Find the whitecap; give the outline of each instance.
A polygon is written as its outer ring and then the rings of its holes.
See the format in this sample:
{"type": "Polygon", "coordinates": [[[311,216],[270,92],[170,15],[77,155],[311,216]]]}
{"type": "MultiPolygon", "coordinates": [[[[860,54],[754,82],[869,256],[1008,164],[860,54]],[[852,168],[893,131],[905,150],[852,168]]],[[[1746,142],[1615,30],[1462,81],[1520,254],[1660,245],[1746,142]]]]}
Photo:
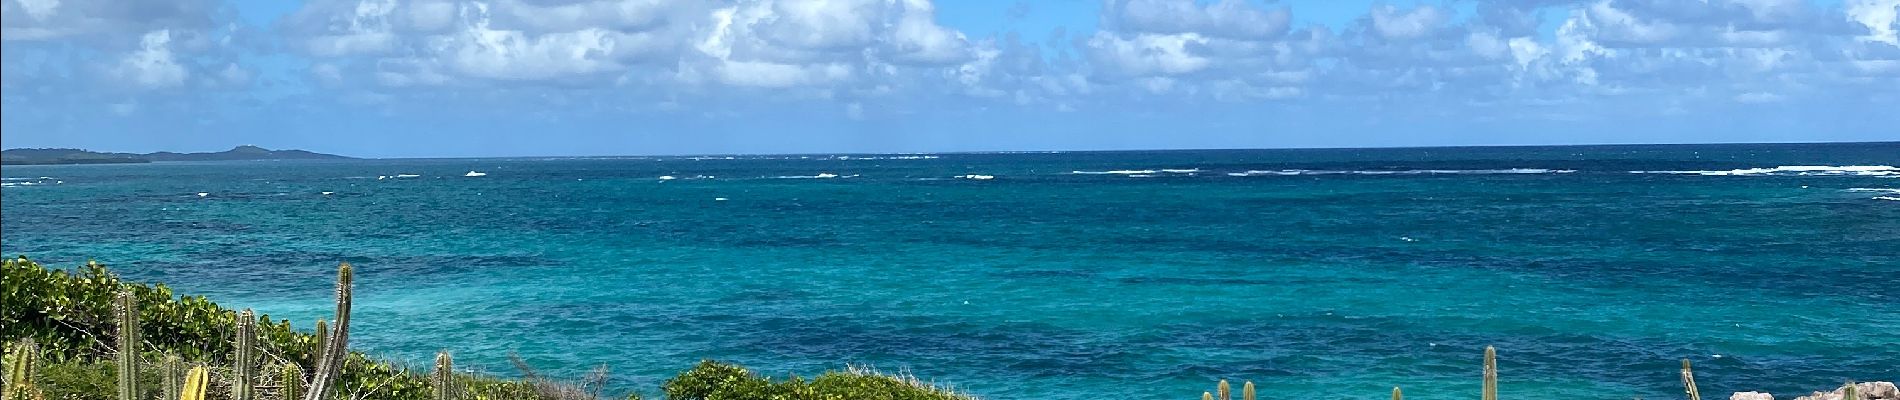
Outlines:
{"type": "Polygon", "coordinates": [[[1156,170],[1120,170],[1098,171],[1081,171],[1072,171],[1071,174],[1096,175],[1129,175],[1152,174],[1160,172],[1156,170]]]}
{"type": "Polygon", "coordinates": [[[940,157],[933,155],[899,155],[877,156],[859,156],[837,155],[823,158],[819,160],[914,160],[937,159],[940,157]]]}
{"type": "Polygon", "coordinates": [[[857,174],[847,175],[841,175],[830,173],[818,173],[820,174],[809,176],[777,176],[772,178],[779,179],[821,179],[844,178],[852,178],[861,176],[857,174]]]}
{"type": "Polygon", "coordinates": [[[1577,170],[1550,169],[1540,168],[1513,168],[1509,169],[1477,169],[1467,170],[1445,169],[1405,170],[1318,170],[1296,169],[1270,170],[1252,170],[1235,173],[1229,173],[1226,175],[1239,177],[1254,176],[1285,176],[1308,175],[1438,175],[1482,175],[1505,174],[1558,174],[1573,173],[1577,170]]]}
{"type": "Polygon", "coordinates": [[[210,194],[206,192],[200,192],[195,194],[198,197],[206,197],[210,194]]]}
{"type": "Polygon", "coordinates": [[[727,201],[728,199],[729,198],[721,197],[717,197],[713,199],[716,201],[727,201]]]}
{"type": "Polygon", "coordinates": [[[990,180],[995,178],[995,176],[991,175],[969,174],[967,175],[957,176],[961,179],[980,180],[990,180]]]}
{"type": "Polygon", "coordinates": [[[666,176],[662,176],[658,177],[658,179],[664,181],[677,179],[677,178],[673,176],[668,175],[666,176]]]}
{"type": "Polygon", "coordinates": [[[1202,171],[1198,168],[1194,168],[1190,169],[1161,169],[1160,172],[1172,173],[1189,174],[1196,173],[1202,171]]]}
{"type": "Polygon", "coordinates": [[[417,174],[416,174],[398,174],[391,177],[396,178],[416,178],[421,176],[417,174]]]}
{"type": "Polygon", "coordinates": [[[1893,194],[1900,194],[1900,188],[1850,188],[1844,190],[1850,192],[1867,192],[1893,194]]]}
{"type": "Polygon", "coordinates": [[[1275,171],[1261,170],[1249,170],[1244,172],[1230,173],[1226,174],[1229,176],[1244,177],[1250,176],[1273,175],[1299,175],[1307,171],[1303,170],[1279,170],[1275,171]]]}
{"type": "Polygon", "coordinates": [[[1892,196],[1878,196],[1871,199],[1877,200],[1900,201],[1900,197],[1892,196]]]}
{"type": "Polygon", "coordinates": [[[487,175],[487,173],[479,172],[472,170],[463,175],[466,177],[483,177],[487,175]]]}
{"type": "Polygon", "coordinates": [[[1900,176],[1900,167],[1880,165],[1821,166],[1797,165],[1795,166],[1779,166],[1771,168],[1753,168],[1726,170],[1676,170],[1654,171],[1628,171],[1637,174],[1665,174],[1719,176],[1900,176]]]}

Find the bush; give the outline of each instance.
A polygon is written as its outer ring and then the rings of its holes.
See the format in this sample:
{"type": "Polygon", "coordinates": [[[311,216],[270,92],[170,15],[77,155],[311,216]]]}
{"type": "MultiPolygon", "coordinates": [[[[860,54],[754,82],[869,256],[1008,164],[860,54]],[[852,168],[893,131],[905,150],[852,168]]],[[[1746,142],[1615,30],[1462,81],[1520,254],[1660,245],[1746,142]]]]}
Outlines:
{"type": "Polygon", "coordinates": [[[664,383],[663,390],[669,400],[968,400],[972,397],[921,382],[912,377],[885,375],[866,369],[853,368],[842,371],[827,372],[809,381],[796,377],[776,382],[752,373],[739,366],[707,360],[664,383]]]}

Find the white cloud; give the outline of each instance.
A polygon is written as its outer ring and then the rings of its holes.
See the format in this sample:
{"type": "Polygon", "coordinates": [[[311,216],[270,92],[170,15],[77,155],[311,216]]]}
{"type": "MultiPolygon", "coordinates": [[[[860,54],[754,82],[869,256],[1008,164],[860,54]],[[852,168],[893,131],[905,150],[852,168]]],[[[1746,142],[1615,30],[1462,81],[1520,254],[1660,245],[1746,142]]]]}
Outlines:
{"type": "MultiPolygon", "coordinates": [[[[1098,31],[1024,41],[1017,36],[1049,37],[1040,32],[966,32],[937,22],[938,3],[928,0],[724,0],[683,2],[659,0],[311,0],[278,24],[284,44],[309,62],[308,81],[321,91],[387,99],[471,88],[587,92],[615,102],[663,102],[689,108],[707,98],[739,100],[717,104],[820,99],[862,117],[950,104],[1075,110],[1159,100],[1207,99],[1240,103],[1295,98],[1316,102],[1352,102],[1397,107],[1399,102],[1536,106],[1623,104],[1614,99],[1671,99],[1676,104],[1778,101],[1791,104],[1830,91],[1865,96],[1900,75],[1900,30],[1895,16],[1900,0],[1849,0],[1841,7],[1820,6],[1804,0],[1609,1],[1479,2],[1475,15],[1451,2],[1407,6],[1375,5],[1345,26],[1291,26],[1292,15],[1305,5],[1243,0],[1110,0],[1103,4],[1098,31]]],[[[234,88],[267,81],[236,57],[215,50],[234,41],[212,22],[217,8],[184,1],[139,18],[114,16],[105,0],[3,0],[7,45],[43,41],[99,41],[95,64],[111,78],[143,88],[181,87],[234,88]]]]}
{"type": "Polygon", "coordinates": [[[183,83],[189,72],[174,60],[170,47],[172,40],[171,32],[166,29],[146,33],[140,40],[140,50],[125,55],[112,70],[113,74],[124,80],[144,88],[162,88],[179,86],[183,83]]]}
{"type": "Polygon", "coordinates": [[[1900,35],[1897,31],[1896,24],[1900,22],[1900,0],[1849,0],[1847,7],[1847,18],[1866,27],[1868,34],[1859,38],[1863,40],[1884,43],[1900,47],[1900,35]]]}
{"type": "Polygon", "coordinates": [[[1408,10],[1403,10],[1391,5],[1381,5],[1373,8],[1370,13],[1373,28],[1381,36],[1387,39],[1398,40],[1416,39],[1431,34],[1440,28],[1450,17],[1436,7],[1424,5],[1408,10]]]}
{"type": "Polygon", "coordinates": [[[1086,43],[1094,65],[1108,74],[1140,77],[1162,75],[1176,75],[1196,72],[1206,68],[1211,64],[1211,59],[1194,54],[1189,48],[1194,45],[1205,44],[1208,39],[1196,33],[1163,34],[1143,33],[1128,38],[1104,32],[1099,32],[1086,43]]]}
{"type": "Polygon", "coordinates": [[[1290,23],[1290,13],[1286,8],[1270,9],[1258,8],[1242,0],[1223,0],[1203,6],[1192,0],[1110,0],[1104,7],[1103,18],[1111,30],[1136,33],[1175,34],[1192,33],[1209,36],[1248,40],[1262,40],[1275,38],[1285,33],[1290,23]]]}
{"type": "Polygon", "coordinates": [[[971,56],[970,44],[963,33],[936,24],[934,20],[934,9],[928,0],[902,0],[902,15],[897,17],[897,21],[887,45],[890,50],[892,60],[902,62],[931,65],[942,65],[958,63],[968,60],[971,56]]]}
{"type": "Polygon", "coordinates": [[[1639,17],[1616,7],[1608,0],[1601,0],[1591,5],[1579,14],[1590,22],[1589,26],[1595,29],[1594,35],[1614,41],[1638,44],[1651,44],[1664,43],[1676,37],[1679,30],[1676,26],[1667,22],[1639,17]]]}

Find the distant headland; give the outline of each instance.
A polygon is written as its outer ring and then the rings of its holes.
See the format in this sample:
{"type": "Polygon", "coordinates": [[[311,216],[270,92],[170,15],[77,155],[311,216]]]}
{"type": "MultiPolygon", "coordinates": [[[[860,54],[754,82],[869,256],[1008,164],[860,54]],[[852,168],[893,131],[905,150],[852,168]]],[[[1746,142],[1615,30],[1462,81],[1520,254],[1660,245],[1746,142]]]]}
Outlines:
{"type": "Polygon", "coordinates": [[[61,149],[43,148],[9,149],[0,152],[0,164],[9,165],[103,164],[142,163],[173,161],[232,161],[255,160],[302,160],[353,159],[350,157],[319,153],[302,150],[272,150],[250,145],[245,145],[221,152],[179,153],[175,152],[127,153],[96,152],[78,149],[61,149]]]}

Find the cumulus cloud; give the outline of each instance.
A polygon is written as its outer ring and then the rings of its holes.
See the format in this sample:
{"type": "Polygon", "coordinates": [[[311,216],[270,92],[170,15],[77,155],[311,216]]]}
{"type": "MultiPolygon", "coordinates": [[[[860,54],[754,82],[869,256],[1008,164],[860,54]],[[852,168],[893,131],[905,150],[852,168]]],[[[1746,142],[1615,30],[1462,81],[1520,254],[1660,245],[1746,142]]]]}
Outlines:
{"type": "Polygon", "coordinates": [[[1369,16],[1373,30],[1382,38],[1390,40],[1407,40],[1420,38],[1436,32],[1450,18],[1447,14],[1436,7],[1425,5],[1406,10],[1390,5],[1380,5],[1373,8],[1369,16]]]}
{"type": "Polygon", "coordinates": [[[189,72],[175,61],[170,48],[172,39],[171,32],[165,29],[146,33],[140,40],[140,50],[124,55],[112,69],[113,74],[124,80],[146,88],[161,88],[180,86],[185,80],[189,72]]]}
{"type": "Polygon", "coordinates": [[[1176,34],[1191,33],[1211,36],[1255,40],[1271,39],[1285,33],[1289,27],[1290,13],[1287,8],[1264,9],[1242,0],[1224,0],[1203,6],[1192,0],[1110,0],[1105,4],[1102,18],[1105,25],[1116,31],[1158,34],[1176,34]]]}
{"type": "Polygon", "coordinates": [[[964,33],[936,24],[934,5],[925,0],[892,0],[679,2],[652,0],[585,0],[542,3],[517,0],[469,1],[322,0],[310,2],[285,22],[287,39],[307,55],[339,65],[358,65],[336,71],[372,71],[378,84],[394,86],[491,84],[505,82],[550,82],[582,85],[659,84],[654,77],[671,76],[671,84],[779,88],[827,86],[878,75],[875,71],[924,68],[953,68],[972,59],[976,50],[964,33]]]}
{"type": "Polygon", "coordinates": [[[1867,30],[1867,34],[1859,38],[1863,40],[1883,43],[1894,46],[1900,46],[1900,33],[1896,33],[1900,28],[1900,18],[1895,17],[1900,14],[1900,0],[1852,0],[1848,2],[1847,13],[1849,19],[1864,26],[1867,30]]]}
{"type": "Polygon", "coordinates": [[[1328,35],[1323,29],[1290,29],[1291,11],[1286,7],[1270,7],[1239,0],[1200,3],[1190,0],[1119,0],[1106,2],[1101,16],[1103,28],[1078,43],[1092,81],[1109,83],[1095,92],[1124,90],[1149,95],[1210,96],[1220,100],[1237,101],[1290,98],[1303,93],[1295,84],[1310,73],[1312,56],[1320,51],[1314,40],[1328,35]]]}
{"type": "MultiPolygon", "coordinates": [[[[234,52],[274,56],[277,50],[309,63],[294,73],[319,96],[387,100],[468,88],[538,90],[552,98],[572,92],[592,92],[599,103],[652,103],[631,108],[676,109],[692,104],[819,100],[853,119],[875,120],[878,113],[957,108],[1011,107],[1039,111],[1123,107],[1139,109],[1146,101],[1206,100],[1239,104],[1333,104],[1356,109],[1416,108],[1420,105],[1547,108],[1555,104],[1609,107],[1640,103],[1790,104],[1830,97],[1838,101],[1888,101],[1900,75],[1900,0],[1849,0],[1835,7],[1804,0],[1489,0],[1370,6],[1338,24],[1293,23],[1303,4],[1245,0],[1105,0],[1090,32],[966,32],[938,21],[938,8],[957,4],[927,0],[310,0],[272,26],[271,44],[245,46],[229,5],[210,0],[123,3],[98,0],[1,0],[7,49],[80,43],[96,55],[82,63],[110,81],[139,89],[245,87],[273,80],[234,52]]],[[[17,63],[9,57],[7,89],[19,94],[17,63]]]]}

